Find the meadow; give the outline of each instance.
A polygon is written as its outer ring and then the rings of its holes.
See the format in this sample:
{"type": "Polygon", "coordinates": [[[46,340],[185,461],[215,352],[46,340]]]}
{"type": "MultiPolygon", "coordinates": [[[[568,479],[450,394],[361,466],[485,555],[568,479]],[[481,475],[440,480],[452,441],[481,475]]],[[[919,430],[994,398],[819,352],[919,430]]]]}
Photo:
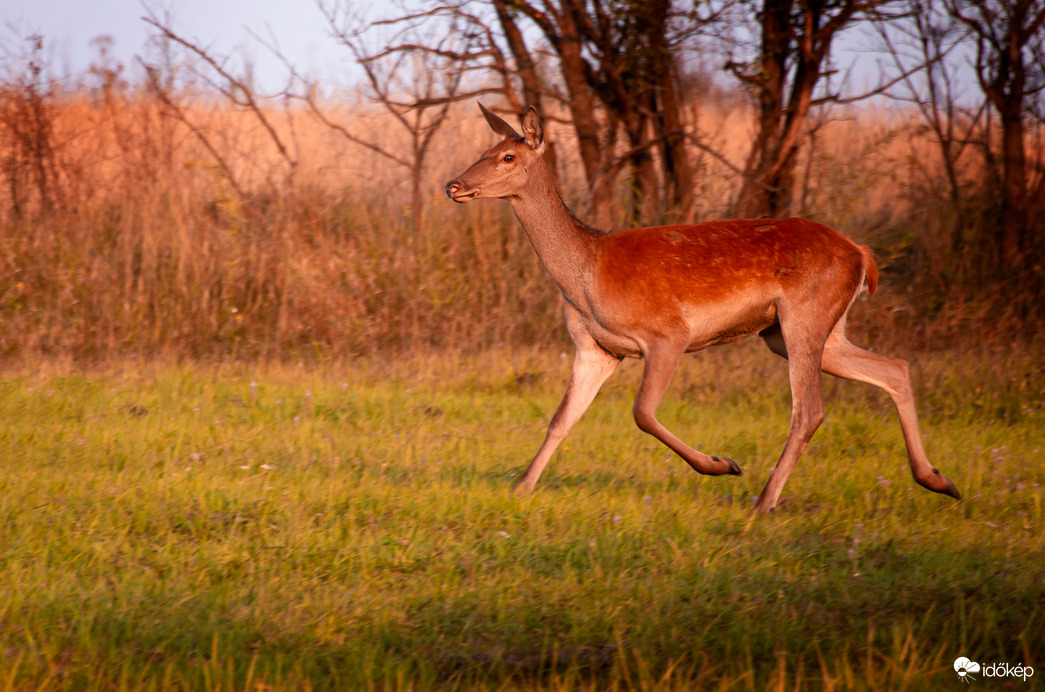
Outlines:
{"type": "Polygon", "coordinates": [[[975,680],[972,689],[1039,689],[1045,670],[1045,490],[1045,384],[1033,358],[973,359],[940,350],[915,362],[915,379],[929,455],[964,493],[960,502],[919,489],[910,478],[895,412],[878,390],[829,379],[826,383],[827,418],[785,489],[783,506],[771,516],[752,516],[751,507],[785,439],[789,414],[784,363],[751,341],[684,359],[660,416],[686,440],[740,461],[742,477],[702,478],[631,423],[630,406],[641,368],[629,361],[607,385],[529,498],[514,497],[508,488],[538,445],[567,378],[570,353],[524,348],[327,363],[179,363],[129,359],[92,370],[69,364],[8,368],[0,384],[0,690],[335,690],[382,689],[939,690],[962,686],[951,665],[957,657],[1036,667],[1028,681],[975,680]]]}
{"type": "MultiPolygon", "coordinates": [[[[1045,665],[1045,544],[1043,517],[1045,382],[1040,301],[981,274],[989,256],[967,237],[992,209],[990,194],[970,195],[972,208],[952,205],[937,147],[911,112],[872,107],[831,110],[807,133],[795,210],[872,246],[882,275],[878,293],[850,312],[853,342],[910,359],[928,455],[964,494],[960,502],[919,489],[910,478],[897,417],[883,393],[851,383],[826,381],[827,419],[789,481],[777,513],[756,519],[750,510],[788,434],[789,400],[784,363],[751,341],[685,358],[658,417],[688,442],[741,463],[740,477],[704,479],[633,425],[630,411],[640,366],[629,361],[610,382],[549,466],[534,496],[514,497],[508,487],[533,456],[566,384],[571,357],[559,300],[505,203],[450,205],[441,188],[493,141],[473,103],[460,105],[434,140],[421,174],[428,195],[418,209],[407,204],[413,172],[351,142],[301,108],[272,100],[256,111],[235,107],[193,84],[160,93],[117,81],[62,90],[31,64],[0,81],[0,690],[433,690],[437,689],[936,690],[963,684],[951,666],[957,657],[1043,669],[1015,689],[1040,689],[1045,665]]],[[[735,96],[693,94],[689,128],[721,157],[694,148],[700,220],[727,216],[752,128],[751,105],[735,96]]],[[[322,103],[325,116],[395,152],[411,145],[385,114],[336,93],[322,103]]],[[[568,126],[549,117],[564,196],[584,217],[586,192],[568,126]]],[[[984,162],[967,153],[957,174],[967,190],[985,190],[984,162]]],[[[1008,689],[1003,681],[978,679],[976,688],[1008,689]]]]}

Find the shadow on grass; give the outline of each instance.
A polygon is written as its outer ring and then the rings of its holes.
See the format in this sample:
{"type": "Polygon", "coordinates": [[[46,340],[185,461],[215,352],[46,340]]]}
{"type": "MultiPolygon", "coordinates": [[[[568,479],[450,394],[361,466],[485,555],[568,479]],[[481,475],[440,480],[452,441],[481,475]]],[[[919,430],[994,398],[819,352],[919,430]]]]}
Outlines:
{"type": "MultiPolygon", "coordinates": [[[[651,686],[670,672],[671,682],[713,686],[749,679],[759,689],[783,674],[800,689],[829,687],[927,690],[954,683],[950,664],[957,656],[1038,667],[1045,661],[1045,641],[1039,636],[1045,612],[1042,596],[1045,566],[1031,554],[1006,560],[972,547],[959,553],[924,540],[909,544],[888,538],[854,539],[808,527],[782,535],[769,519],[747,533],[717,536],[723,544],[683,548],[677,561],[648,562],[626,556],[633,567],[617,568],[593,558],[583,565],[563,554],[558,570],[548,563],[532,584],[515,584],[507,597],[505,582],[527,574],[509,561],[489,564],[450,591],[416,593],[406,588],[395,608],[357,611],[313,607],[307,594],[270,609],[257,606],[258,592],[222,582],[167,600],[115,600],[113,609],[87,608],[95,617],[78,621],[72,600],[27,602],[23,607],[35,622],[66,623],[64,634],[25,631],[24,642],[7,646],[5,669],[17,658],[23,671],[8,678],[18,683],[50,675],[56,689],[99,689],[131,678],[146,687],[223,688],[246,688],[267,684],[275,688],[356,689],[372,684],[429,689],[496,687],[515,681],[537,686],[565,680],[630,687],[651,686]],[[299,608],[311,610],[310,617],[286,627],[280,617],[299,608]],[[563,593],[561,582],[576,584],[574,593],[563,593]]],[[[430,571],[403,575],[402,584],[447,578],[434,564],[430,571]]],[[[319,589],[351,593],[356,585],[340,580],[319,589]]]]}

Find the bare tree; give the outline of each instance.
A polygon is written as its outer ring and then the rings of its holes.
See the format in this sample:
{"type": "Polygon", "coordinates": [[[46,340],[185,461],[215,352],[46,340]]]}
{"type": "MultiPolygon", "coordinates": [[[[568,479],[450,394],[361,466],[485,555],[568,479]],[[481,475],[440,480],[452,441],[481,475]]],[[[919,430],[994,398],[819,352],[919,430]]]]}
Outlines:
{"type": "Polygon", "coordinates": [[[61,186],[53,125],[55,120],[53,97],[44,46],[44,37],[34,34],[26,38],[23,49],[10,56],[13,67],[0,91],[0,139],[6,151],[1,164],[13,215],[17,217],[36,211],[43,213],[52,209],[60,201],[61,186]]]}
{"type": "Polygon", "coordinates": [[[941,0],[909,0],[910,15],[903,22],[880,23],[877,28],[892,68],[902,76],[901,82],[888,94],[893,98],[914,105],[939,148],[947,179],[949,200],[956,208],[961,206],[963,194],[958,162],[973,142],[983,109],[972,115],[962,106],[956,71],[962,56],[951,58],[968,38],[968,30],[946,12],[941,0]]]}
{"type": "Polygon", "coordinates": [[[619,122],[627,141],[626,159],[633,172],[630,209],[625,220],[630,223],[648,222],[661,218],[664,206],[660,198],[662,186],[671,206],[688,210],[693,207],[692,167],[686,147],[677,84],[677,63],[672,57],[672,50],[686,33],[671,26],[673,9],[671,0],[654,0],[646,3],[594,2],[595,20],[581,24],[600,69],[591,76],[592,85],[613,121],[619,122]],[[654,149],[660,153],[659,168],[654,157],[654,149]]]}
{"type": "Polygon", "coordinates": [[[1001,233],[1000,246],[1002,262],[1008,270],[1025,269],[1032,252],[1040,251],[1045,245],[1040,237],[1041,223],[1035,223],[1045,204],[1045,179],[1042,175],[1032,176],[1028,170],[1026,146],[1026,123],[1031,99],[1045,90],[1041,58],[1045,41],[1045,5],[1039,0],[946,0],[950,13],[970,29],[975,45],[975,70],[981,89],[998,118],[1001,131],[1002,172],[1001,233]]]}
{"type": "MultiPolygon", "coordinates": [[[[617,185],[623,171],[630,171],[633,184],[625,216],[630,220],[659,220],[667,208],[680,217],[692,213],[694,168],[689,158],[678,86],[679,66],[676,54],[695,29],[707,23],[714,12],[697,13],[698,6],[664,0],[642,3],[620,0],[454,0],[450,2],[424,2],[414,11],[404,11],[382,25],[416,27],[428,22],[427,34],[409,47],[459,62],[466,73],[492,77],[484,82],[479,76],[450,99],[459,100],[493,92],[503,95],[510,109],[520,116],[530,104],[554,117],[553,101],[563,108],[575,133],[590,200],[593,222],[606,227],[620,220],[617,185]],[[474,40],[472,44],[451,51],[439,45],[448,25],[474,40]]],[[[555,171],[555,151],[551,151],[548,165],[555,171]]]]}
{"type": "Polygon", "coordinates": [[[335,38],[347,49],[362,68],[371,101],[380,105],[405,132],[410,140],[410,156],[403,156],[380,142],[361,137],[344,126],[331,122],[317,102],[313,87],[306,98],[314,114],[352,141],[360,144],[405,168],[410,175],[412,220],[415,233],[420,234],[424,223],[424,175],[430,146],[437,132],[447,120],[451,106],[458,98],[467,72],[467,64],[460,58],[473,52],[476,37],[462,30],[462,15],[454,12],[436,12],[450,20],[434,39],[423,30],[424,20],[433,13],[411,15],[391,20],[362,21],[352,9],[351,4],[342,0],[319,0],[318,4],[335,38]]]}
{"type": "MultiPolygon", "coordinates": [[[[277,127],[271,111],[265,107],[265,98],[256,93],[249,77],[235,72],[228,57],[219,55],[201,46],[199,42],[185,37],[175,30],[170,16],[160,17],[150,14],[142,19],[159,32],[157,38],[166,44],[165,55],[171,56],[171,45],[185,51],[201,65],[199,76],[231,102],[253,115],[275,147],[282,161],[284,182],[291,185],[298,165],[298,158],[295,147],[277,127]]],[[[222,173],[241,201],[249,202],[249,195],[237,178],[228,160],[222,156],[207,130],[194,121],[189,109],[179,100],[169,71],[160,66],[142,61],[146,72],[147,83],[152,92],[162,103],[168,116],[182,122],[214,158],[222,173]]]]}
{"type": "Polygon", "coordinates": [[[934,243],[931,233],[923,232],[921,247],[930,257],[928,272],[940,289],[945,290],[958,283],[968,282],[993,271],[993,240],[984,225],[983,191],[993,186],[991,182],[971,173],[982,170],[981,146],[986,128],[986,104],[966,78],[970,31],[948,11],[945,0],[907,0],[908,14],[900,20],[881,23],[876,26],[887,65],[880,66],[884,73],[897,76],[886,96],[913,107],[923,126],[913,130],[915,137],[927,133],[935,145],[943,172],[942,180],[936,163],[911,156],[912,166],[920,173],[922,184],[916,193],[921,200],[914,210],[915,215],[933,216],[931,227],[938,228],[941,236],[934,243]],[[942,181],[942,192],[935,192],[942,181]],[[928,191],[930,199],[922,197],[928,191]]]}
{"type": "MultiPolygon", "coordinates": [[[[726,67],[755,95],[758,105],[756,134],[745,168],[743,182],[735,204],[735,213],[740,216],[782,216],[790,214],[796,164],[810,109],[819,103],[841,99],[840,95],[827,90],[825,78],[832,72],[830,61],[833,42],[846,30],[861,20],[885,17],[884,9],[892,0],[746,0],[739,5],[741,10],[754,13],[757,21],[755,54],[745,58],[731,58],[726,67]]],[[[730,39],[738,49],[745,42],[734,34],[730,39]]]]}
{"type": "Polygon", "coordinates": [[[557,59],[563,92],[560,98],[569,109],[590,191],[592,217],[597,225],[609,225],[615,220],[616,182],[625,166],[631,169],[633,182],[625,220],[632,223],[662,219],[666,208],[675,210],[675,216],[688,217],[694,206],[694,169],[687,149],[679,88],[679,64],[675,56],[689,37],[722,13],[723,3],[714,8],[662,0],[640,3],[617,0],[546,0],[510,3],[510,9],[499,13],[500,18],[525,18],[539,30],[557,59]],[[624,135],[622,146],[618,146],[618,136],[624,135]]]}

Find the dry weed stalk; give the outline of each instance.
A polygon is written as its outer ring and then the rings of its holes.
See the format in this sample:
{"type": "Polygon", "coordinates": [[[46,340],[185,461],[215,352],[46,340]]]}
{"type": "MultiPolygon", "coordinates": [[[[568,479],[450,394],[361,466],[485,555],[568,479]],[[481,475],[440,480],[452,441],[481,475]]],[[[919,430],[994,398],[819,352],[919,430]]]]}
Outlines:
{"type": "MultiPolygon", "coordinates": [[[[0,161],[27,161],[24,151],[37,151],[47,181],[42,187],[23,164],[0,169],[0,357],[24,360],[42,355],[105,359],[133,353],[193,357],[337,357],[389,348],[459,347],[472,349],[502,343],[563,342],[558,302],[514,221],[500,208],[448,209],[441,200],[440,181],[466,163],[460,155],[491,143],[477,140],[470,105],[450,111],[447,127],[431,141],[430,166],[420,186],[428,211],[426,224],[416,231],[410,212],[411,176],[379,154],[346,140],[303,108],[237,108],[202,99],[197,92],[124,88],[96,93],[16,90],[11,82],[0,89],[0,161]],[[43,116],[37,149],[18,149],[35,107],[43,116]]],[[[864,109],[819,127],[810,156],[798,163],[806,181],[804,213],[876,246],[887,285],[893,270],[906,276],[924,272],[926,229],[911,226],[926,203],[910,194],[940,170],[924,137],[912,133],[903,117],[864,109]]],[[[721,217],[739,179],[722,160],[694,149],[699,217],[721,217]]],[[[696,135],[728,156],[749,134],[750,122],[728,107],[702,103],[696,135]]],[[[329,118],[375,134],[390,148],[410,148],[408,134],[389,125],[376,110],[329,101],[315,103],[329,118]]],[[[917,296],[885,291],[889,330],[906,335],[924,323],[917,296]]],[[[571,203],[583,198],[583,172],[563,165],[561,180],[571,203]]],[[[565,162],[573,160],[567,127],[552,126],[565,162]]],[[[943,322],[943,329],[960,329],[961,322],[943,322]]]]}

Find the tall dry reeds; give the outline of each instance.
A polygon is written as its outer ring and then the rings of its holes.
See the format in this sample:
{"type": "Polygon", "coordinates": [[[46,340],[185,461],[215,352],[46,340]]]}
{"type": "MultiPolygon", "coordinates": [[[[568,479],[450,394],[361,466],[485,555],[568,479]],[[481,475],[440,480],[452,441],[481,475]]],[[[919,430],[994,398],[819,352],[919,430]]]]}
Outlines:
{"type": "MultiPolygon", "coordinates": [[[[132,353],[178,357],[338,357],[381,350],[431,347],[478,348],[501,343],[565,343],[558,300],[506,204],[491,202],[454,206],[444,200],[441,186],[494,140],[470,104],[464,104],[439,135],[426,172],[426,222],[420,235],[412,231],[408,172],[342,137],[303,110],[272,103],[269,115],[290,155],[280,155],[254,113],[188,93],[177,94],[179,111],[144,87],[63,94],[35,84],[13,83],[0,87],[0,354],[8,359],[60,356],[102,359],[132,353]]],[[[886,288],[871,309],[881,337],[898,328],[923,330],[946,297],[944,249],[934,245],[933,228],[916,223],[925,217],[925,197],[917,194],[932,166],[932,147],[894,113],[852,109],[815,130],[802,165],[801,213],[836,226],[877,249],[886,288]]],[[[701,141],[741,160],[751,123],[734,109],[708,102],[695,110],[701,141]]],[[[727,212],[738,176],[715,156],[697,150],[700,218],[714,218],[727,212]]],[[[404,145],[376,111],[328,102],[326,116],[382,139],[385,147],[404,145]]],[[[562,164],[565,197],[583,211],[585,196],[575,168],[562,164]]],[[[572,161],[568,129],[551,122],[549,136],[560,142],[560,162],[572,161]]],[[[945,329],[961,329],[961,318],[946,312],[945,329]]]]}
{"type": "MultiPolygon", "coordinates": [[[[8,166],[0,199],[0,352],[9,357],[64,354],[92,358],[131,352],[197,357],[316,353],[342,355],[390,347],[486,345],[500,341],[548,340],[555,324],[556,298],[542,287],[541,270],[506,209],[494,204],[452,210],[436,204],[440,179],[482,145],[476,136],[445,145],[438,159],[447,165],[431,175],[431,218],[420,238],[412,232],[403,198],[404,175],[365,150],[351,147],[300,111],[282,119],[302,156],[291,179],[249,114],[210,104],[194,104],[188,114],[193,127],[206,134],[208,147],[185,124],[167,116],[163,105],[147,94],[110,95],[100,100],[80,95],[48,98],[47,178],[38,178],[30,165],[8,166]],[[222,156],[223,165],[216,164],[210,146],[222,156]]],[[[23,104],[28,91],[3,94],[3,160],[31,159],[36,150],[20,148],[10,124],[23,124],[26,114],[6,107],[23,104]]],[[[340,118],[369,118],[365,112],[345,111],[340,118]]]]}

